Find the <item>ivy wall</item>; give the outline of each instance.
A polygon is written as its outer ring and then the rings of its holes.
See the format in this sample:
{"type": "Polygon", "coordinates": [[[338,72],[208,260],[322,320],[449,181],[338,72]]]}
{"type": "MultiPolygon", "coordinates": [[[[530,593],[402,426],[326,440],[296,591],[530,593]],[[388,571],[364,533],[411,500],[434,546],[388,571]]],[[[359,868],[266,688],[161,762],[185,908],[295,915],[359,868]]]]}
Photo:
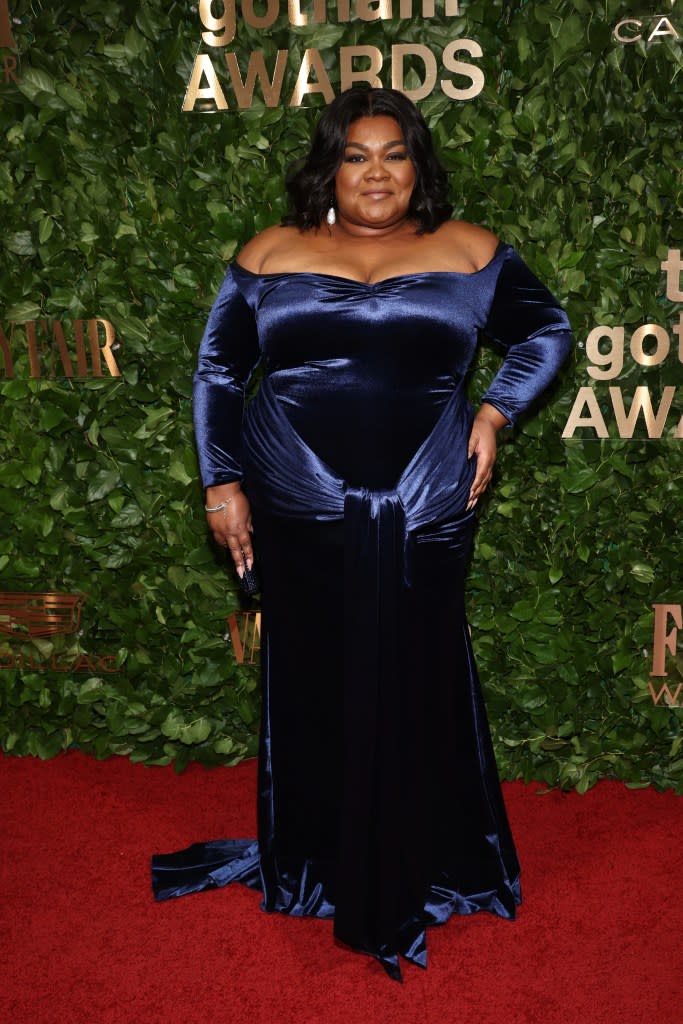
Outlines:
{"type": "MultiPolygon", "coordinates": [[[[386,58],[379,77],[391,85],[391,46],[403,46],[403,88],[420,90],[432,54],[437,82],[420,101],[448,171],[457,215],[487,226],[512,243],[566,305],[578,338],[575,356],[550,396],[502,446],[495,485],[483,511],[468,587],[471,623],[502,774],[584,789],[603,776],[683,790],[683,659],[675,622],[681,605],[682,282],[676,262],[683,247],[681,101],[683,20],[656,21],[657,6],[581,0],[461,0],[458,14],[364,21],[376,7],[352,3],[347,23],[332,2],[327,23],[289,26],[286,12],[268,30],[246,24],[238,7],[236,39],[223,49],[202,43],[200,13],[219,21],[224,6],[147,0],[0,3],[0,200],[2,204],[0,391],[0,728],[3,750],[48,757],[73,744],[100,757],[116,753],[149,763],[233,763],[257,750],[258,666],[237,663],[225,616],[244,609],[231,574],[207,541],[190,422],[191,373],[203,325],[228,260],[248,238],[283,215],[282,174],[304,150],[328,86],[337,92],[341,75],[370,66],[373,56],[350,58],[343,47],[372,46],[386,58]],[[196,55],[207,54],[228,108],[212,114],[181,109],[196,55]],[[251,103],[237,104],[255,51],[271,72],[281,50],[282,91],[266,107],[258,84],[251,103]],[[654,605],[668,605],[659,653],[667,675],[652,676],[654,605]],[[291,95],[300,81],[324,85],[292,106],[291,95]],[[447,95],[442,80],[477,93],[467,100],[447,95]],[[447,45],[463,38],[479,45],[453,53],[447,45]],[[224,53],[242,68],[237,90],[224,53]],[[595,327],[617,328],[599,342],[595,327]],[[314,69],[301,79],[305,58],[314,69]]],[[[485,346],[470,383],[476,399],[500,358],[485,346]]],[[[269,8],[251,3],[252,20],[269,8]]]]}

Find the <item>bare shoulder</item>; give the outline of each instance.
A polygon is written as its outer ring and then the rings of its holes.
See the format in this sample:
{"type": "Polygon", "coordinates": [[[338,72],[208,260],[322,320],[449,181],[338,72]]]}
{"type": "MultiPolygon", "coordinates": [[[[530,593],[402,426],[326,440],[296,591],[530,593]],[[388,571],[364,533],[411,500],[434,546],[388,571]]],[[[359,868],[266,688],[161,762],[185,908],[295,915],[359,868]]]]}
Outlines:
{"type": "Polygon", "coordinates": [[[273,256],[290,248],[300,236],[299,228],[276,225],[266,229],[255,236],[241,249],[237,257],[237,262],[248,271],[255,273],[263,273],[264,267],[273,256]]]}
{"type": "Polygon", "coordinates": [[[438,230],[439,240],[444,242],[454,251],[459,252],[464,260],[468,262],[475,271],[481,269],[489,263],[494,256],[500,240],[494,233],[483,227],[463,221],[452,220],[444,223],[438,230]]]}

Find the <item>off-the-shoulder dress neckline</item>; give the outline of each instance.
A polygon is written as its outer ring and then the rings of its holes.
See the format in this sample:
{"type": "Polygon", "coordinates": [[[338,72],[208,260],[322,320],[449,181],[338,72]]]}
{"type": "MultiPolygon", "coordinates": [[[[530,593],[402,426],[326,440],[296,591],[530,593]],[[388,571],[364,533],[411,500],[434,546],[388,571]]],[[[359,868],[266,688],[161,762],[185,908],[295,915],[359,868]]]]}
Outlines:
{"type": "Polygon", "coordinates": [[[485,272],[495,265],[502,255],[511,248],[508,244],[500,242],[494,254],[488,262],[476,271],[435,270],[411,272],[394,275],[375,281],[367,281],[342,275],[333,274],[316,271],[284,271],[269,273],[259,273],[248,270],[235,259],[230,265],[232,269],[256,280],[266,280],[293,277],[315,277],[358,286],[370,289],[393,282],[399,282],[403,280],[434,276],[448,276],[468,278],[472,278],[485,272]]]}

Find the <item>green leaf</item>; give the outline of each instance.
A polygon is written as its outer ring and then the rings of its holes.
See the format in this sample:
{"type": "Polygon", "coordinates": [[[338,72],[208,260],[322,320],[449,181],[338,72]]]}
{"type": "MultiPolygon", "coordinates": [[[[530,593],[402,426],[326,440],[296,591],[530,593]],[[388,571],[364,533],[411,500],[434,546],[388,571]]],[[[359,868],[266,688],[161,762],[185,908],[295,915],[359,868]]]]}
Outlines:
{"type": "Polygon", "coordinates": [[[18,230],[5,237],[5,246],[11,252],[21,256],[34,256],[35,250],[30,231],[24,230],[18,230]]]}
{"type": "Polygon", "coordinates": [[[83,113],[87,112],[88,105],[79,91],[67,83],[61,82],[56,85],[56,93],[73,108],[83,113]]]}
{"type": "Polygon", "coordinates": [[[71,490],[68,484],[63,483],[55,486],[52,490],[49,497],[49,503],[52,508],[58,511],[68,507],[70,503],[71,490]]]}
{"type": "Polygon", "coordinates": [[[516,602],[510,610],[509,614],[515,619],[526,622],[534,619],[536,612],[536,606],[527,600],[521,600],[516,602]]]}
{"type": "Polygon", "coordinates": [[[596,485],[599,481],[599,477],[591,467],[583,467],[572,472],[568,471],[563,477],[563,481],[565,489],[569,494],[576,494],[585,492],[596,485]]]}
{"type": "Polygon", "coordinates": [[[97,472],[91,480],[87,488],[86,501],[91,502],[99,500],[111,492],[120,482],[120,475],[118,471],[113,469],[102,469],[97,472]]]}
{"type": "Polygon", "coordinates": [[[123,507],[114,517],[111,521],[112,527],[119,529],[129,529],[138,525],[144,521],[144,515],[141,509],[137,506],[133,504],[128,504],[123,507]]]}
{"type": "Polygon", "coordinates": [[[35,99],[36,95],[41,92],[52,93],[56,92],[55,80],[47,71],[34,67],[27,67],[22,69],[19,85],[19,90],[31,99],[35,99]]]}
{"type": "Polygon", "coordinates": [[[39,242],[41,245],[48,241],[51,236],[54,229],[54,221],[50,218],[46,218],[40,221],[38,234],[39,242]]]}
{"type": "Polygon", "coordinates": [[[225,755],[231,753],[235,747],[234,741],[229,736],[216,741],[214,744],[214,749],[218,754],[225,755]]]}
{"type": "Polygon", "coordinates": [[[170,477],[184,485],[192,484],[193,478],[187,473],[184,465],[181,459],[174,457],[170,463],[168,472],[170,477]]]}
{"type": "Polygon", "coordinates": [[[641,562],[636,562],[631,565],[630,571],[633,576],[642,583],[651,584],[655,581],[655,570],[650,566],[641,562]]]}
{"type": "Polygon", "coordinates": [[[11,305],[7,308],[5,316],[8,321],[20,322],[28,320],[34,320],[40,317],[41,313],[40,307],[32,300],[22,300],[11,305]]]}
{"type": "Polygon", "coordinates": [[[633,664],[634,659],[632,654],[628,652],[621,652],[612,656],[611,660],[612,662],[612,668],[615,675],[622,671],[626,668],[630,668],[633,664]]]}

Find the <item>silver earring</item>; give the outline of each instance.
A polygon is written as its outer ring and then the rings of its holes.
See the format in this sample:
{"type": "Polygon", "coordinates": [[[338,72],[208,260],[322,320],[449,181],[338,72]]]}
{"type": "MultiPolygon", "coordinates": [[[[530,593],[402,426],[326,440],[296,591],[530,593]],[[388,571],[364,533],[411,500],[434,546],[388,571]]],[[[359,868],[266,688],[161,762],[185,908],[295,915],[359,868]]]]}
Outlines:
{"type": "Polygon", "coordinates": [[[334,205],[330,205],[326,215],[326,221],[329,226],[334,226],[336,223],[336,213],[334,205]]]}

